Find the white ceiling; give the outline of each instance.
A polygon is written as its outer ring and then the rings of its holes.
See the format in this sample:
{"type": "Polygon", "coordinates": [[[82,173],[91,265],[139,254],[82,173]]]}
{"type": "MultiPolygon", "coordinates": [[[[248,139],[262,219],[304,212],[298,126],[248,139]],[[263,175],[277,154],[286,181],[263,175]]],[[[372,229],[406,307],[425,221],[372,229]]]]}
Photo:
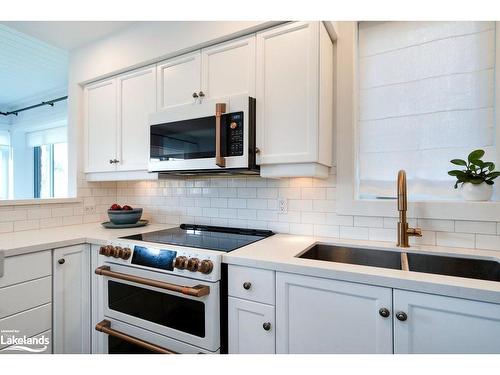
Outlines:
{"type": "Polygon", "coordinates": [[[126,21],[2,21],[3,24],[57,47],[68,51],[99,39],[116,32],[138,22],[126,21]]]}
{"type": "Polygon", "coordinates": [[[13,106],[27,98],[35,97],[40,94],[67,86],[68,64],[68,52],[21,33],[4,25],[0,24],[0,110],[10,110],[13,106]]]}

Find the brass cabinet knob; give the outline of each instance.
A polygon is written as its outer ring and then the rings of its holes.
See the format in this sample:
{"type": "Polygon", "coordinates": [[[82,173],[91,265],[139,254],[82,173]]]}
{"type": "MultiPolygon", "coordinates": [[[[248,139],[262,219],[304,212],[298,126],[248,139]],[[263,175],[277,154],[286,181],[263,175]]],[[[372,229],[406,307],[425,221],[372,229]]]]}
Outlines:
{"type": "Polygon", "coordinates": [[[199,263],[199,259],[197,258],[190,258],[187,263],[187,269],[192,272],[196,272],[198,269],[199,263]]]}
{"type": "Polygon", "coordinates": [[[389,317],[390,316],[390,312],[387,308],[383,307],[385,308],[381,308],[379,311],[380,316],[381,316],[385,318],[389,317]]]}
{"type": "Polygon", "coordinates": [[[401,311],[396,314],[396,318],[401,321],[406,321],[408,317],[406,313],[401,311]]]}
{"type": "Polygon", "coordinates": [[[178,256],[180,257],[176,257],[174,261],[174,268],[181,269],[186,269],[187,265],[187,257],[183,256],[178,256]]]}
{"type": "Polygon", "coordinates": [[[243,283],[243,287],[245,290],[249,290],[250,289],[252,284],[250,283],[252,282],[245,282],[243,283]]]}
{"type": "Polygon", "coordinates": [[[204,274],[208,274],[212,272],[213,268],[213,265],[212,261],[208,260],[202,260],[199,264],[198,271],[204,274]]]}
{"type": "Polygon", "coordinates": [[[271,328],[271,324],[270,322],[267,322],[263,323],[263,329],[267,331],[269,331],[271,328]]]}
{"type": "Polygon", "coordinates": [[[63,258],[62,258],[58,260],[58,263],[61,265],[65,263],[65,259],[63,258]]]}

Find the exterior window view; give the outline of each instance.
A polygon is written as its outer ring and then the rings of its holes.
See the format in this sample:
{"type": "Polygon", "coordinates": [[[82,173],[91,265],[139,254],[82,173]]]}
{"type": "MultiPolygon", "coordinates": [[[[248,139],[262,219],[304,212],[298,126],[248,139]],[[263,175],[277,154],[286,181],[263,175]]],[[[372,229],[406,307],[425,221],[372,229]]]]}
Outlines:
{"type": "Polygon", "coordinates": [[[212,358],[238,358],[238,365],[254,372],[267,361],[292,368],[288,357],[316,372],[339,361],[372,369],[376,360],[392,361],[400,357],[406,366],[429,365],[437,361],[452,365],[473,354],[500,354],[500,171],[499,92],[500,25],[495,14],[469,20],[440,17],[389,17],[381,19],[336,16],[333,8],[317,16],[277,17],[271,14],[260,21],[239,20],[238,13],[207,19],[147,20],[135,15],[92,18],[60,15],[57,20],[21,18],[0,13],[0,364],[5,359],[17,369],[47,354],[59,368],[97,366],[105,372],[115,353],[133,366],[154,366],[159,357],[164,372],[176,358],[187,358],[184,367],[217,369],[212,358]],[[386,356],[343,357],[338,354],[386,356]],[[161,357],[143,354],[188,355],[161,357]]]}

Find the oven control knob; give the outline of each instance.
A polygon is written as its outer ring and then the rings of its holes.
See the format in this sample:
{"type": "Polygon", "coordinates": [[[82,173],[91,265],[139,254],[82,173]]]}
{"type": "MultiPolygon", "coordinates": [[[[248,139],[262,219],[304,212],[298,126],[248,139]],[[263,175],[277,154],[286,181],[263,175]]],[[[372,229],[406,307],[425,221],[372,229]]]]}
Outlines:
{"type": "Polygon", "coordinates": [[[199,259],[197,258],[189,258],[188,262],[187,263],[187,269],[192,272],[196,272],[198,270],[199,264],[199,259]]]}
{"type": "Polygon", "coordinates": [[[238,125],[236,122],[231,122],[230,125],[230,129],[234,130],[235,129],[239,126],[238,125]]]}
{"type": "Polygon", "coordinates": [[[187,265],[187,261],[188,261],[187,257],[183,256],[178,256],[180,257],[176,257],[174,261],[174,268],[181,269],[181,270],[186,269],[187,265]]]}
{"type": "Polygon", "coordinates": [[[112,256],[115,258],[121,258],[122,256],[123,249],[119,246],[115,246],[112,252],[112,256]]]}
{"type": "Polygon", "coordinates": [[[199,262],[199,264],[198,271],[204,274],[208,274],[212,272],[213,268],[213,264],[212,261],[208,260],[203,260],[199,262]]]}
{"type": "Polygon", "coordinates": [[[114,248],[113,246],[109,245],[105,246],[102,246],[100,249],[99,254],[103,255],[107,257],[111,256],[113,252],[114,248]]]}
{"type": "Polygon", "coordinates": [[[132,250],[130,248],[126,247],[122,249],[121,250],[121,255],[120,253],[119,257],[124,260],[128,260],[130,257],[132,253],[132,250]]]}

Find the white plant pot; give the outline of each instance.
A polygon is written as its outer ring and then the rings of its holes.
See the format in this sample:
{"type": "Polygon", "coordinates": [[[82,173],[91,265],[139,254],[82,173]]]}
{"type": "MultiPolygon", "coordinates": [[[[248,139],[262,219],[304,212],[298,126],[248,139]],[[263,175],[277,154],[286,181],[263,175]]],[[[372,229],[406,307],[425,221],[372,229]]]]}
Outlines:
{"type": "Polygon", "coordinates": [[[491,199],[493,191],[493,185],[489,185],[485,183],[477,184],[473,184],[468,182],[461,185],[461,194],[464,199],[468,201],[488,201],[491,199]]]}

